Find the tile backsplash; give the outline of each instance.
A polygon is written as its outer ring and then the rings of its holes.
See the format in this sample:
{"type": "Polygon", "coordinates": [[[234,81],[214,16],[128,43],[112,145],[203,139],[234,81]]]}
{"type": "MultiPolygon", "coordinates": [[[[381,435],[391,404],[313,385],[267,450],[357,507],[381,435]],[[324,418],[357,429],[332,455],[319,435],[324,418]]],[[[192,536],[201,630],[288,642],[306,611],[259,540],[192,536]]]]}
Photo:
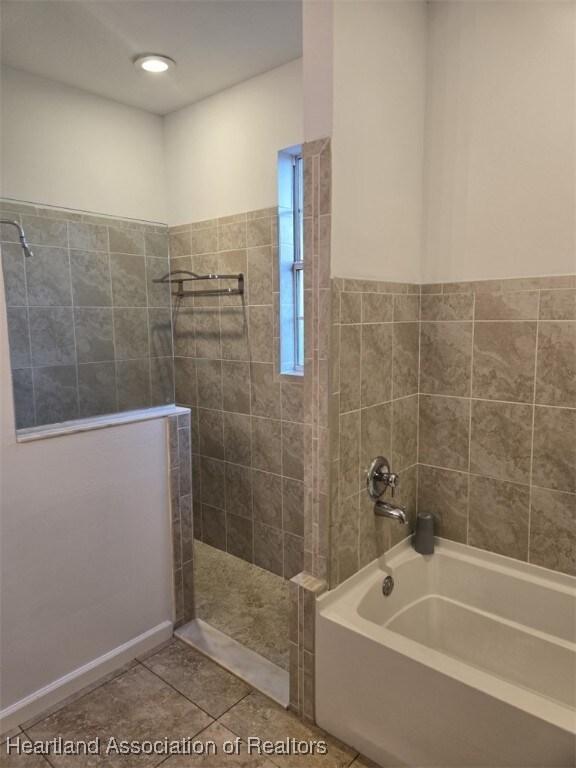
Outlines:
{"type": "Polygon", "coordinates": [[[64,209],[44,207],[11,201],[1,201],[2,218],[18,221],[24,228],[34,256],[25,258],[18,242],[16,227],[2,224],[1,237],[17,429],[174,402],[172,343],[169,287],[151,283],[168,271],[168,239],[166,226],[64,209]]]}
{"type": "MultiPolygon", "coordinates": [[[[277,209],[270,208],[175,227],[170,230],[171,269],[187,269],[201,275],[212,273],[244,273],[244,296],[189,296],[174,300],[174,329],[176,401],[192,408],[193,487],[195,536],[204,542],[288,579],[301,571],[303,566],[303,378],[278,374],[279,364],[277,209]]],[[[234,281],[220,281],[220,287],[235,287],[234,281]]],[[[198,283],[198,291],[207,288],[206,282],[198,283]]]]}

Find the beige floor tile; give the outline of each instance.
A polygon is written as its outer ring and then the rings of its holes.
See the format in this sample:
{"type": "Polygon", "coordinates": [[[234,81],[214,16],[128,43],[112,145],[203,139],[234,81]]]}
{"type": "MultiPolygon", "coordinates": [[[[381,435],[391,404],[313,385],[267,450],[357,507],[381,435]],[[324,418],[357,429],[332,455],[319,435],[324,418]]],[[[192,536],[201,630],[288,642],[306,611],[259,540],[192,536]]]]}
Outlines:
{"type": "Polygon", "coordinates": [[[199,653],[176,640],[158,653],[143,662],[148,668],[213,717],[217,718],[248,694],[250,687],[199,653]]]}
{"type": "Polygon", "coordinates": [[[214,723],[198,735],[195,740],[203,744],[207,754],[191,756],[177,755],[172,756],[163,764],[163,768],[188,768],[192,766],[196,768],[275,768],[274,764],[265,757],[249,753],[248,746],[245,742],[238,743],[238,753],[227,754],[224,750],[226,741],[235,745],[237,736],[219,723],[214,723]],[[214,743],[214,747],[210,742],[214,743]]]}
{"type": "Polygon", "coordinates": [[[121,766],[125,768],[151,768],[165,759],[166,755],[119,755],[113,752],[106,754],[110,739],[135,741],[191,738],[213,722],[208,715],[142,665],[139,665],[50,716],[27,731],[30,738],[44,740],[59,736],[67,740],[86,740],[99,738],[101,742],[100,755],[51,756],[50,761],[55,768],[80,768],[98,766],[121,766]]]}
{"type": "Polygon", "coordinates": [[[245,740],[251,737],[258,737],[263,740],[278,741],[293,739],[302,742],[314,742],[325,741],[327,745],[327,753],[323,755],[317,754],[302,755],[294,753],[287,755],[278,754],[270,755],[270,760],[280,768],[295,768],[304,765],[308,768],[344,768],[350,765],[357,753],[353,750],[318,728],[300,720],[292,713],[278,706],[262,695],[254,691],[219,719],[223,725],[245,740]]]}
{"type": "Polygon", "coordinates": [[[359,755],[353,763],[351,764],[350,768],[380,768],[380,766],[366,757],[359,755]]]}
{"type": "MultiPolygon", "coordinates": [[[[23,754],[19,755],[14,753],[8,755],[6,752],[4,743],[0,748],[0,765],[3,768],[50,768],[50,764],[43,755],[27,755],[23,754]]],[[[26,735],[22,732],[21,738],[26,739],[26,735]]]]}

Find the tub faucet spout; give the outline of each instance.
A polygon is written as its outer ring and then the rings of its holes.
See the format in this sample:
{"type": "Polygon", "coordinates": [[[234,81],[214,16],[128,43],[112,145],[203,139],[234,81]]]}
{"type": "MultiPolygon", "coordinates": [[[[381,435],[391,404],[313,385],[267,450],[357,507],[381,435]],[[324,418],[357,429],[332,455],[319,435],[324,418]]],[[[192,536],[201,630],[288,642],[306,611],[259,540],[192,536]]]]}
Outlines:
{"type": "Polygon", "coordinates": [[[405,508],[398,507],[383,501],[378,500],[374,506],[374,514],[377,516],[388,517],[397,520],[403,524],[408,524],[408,520],[406,516],[406,512],[405,508]]]}

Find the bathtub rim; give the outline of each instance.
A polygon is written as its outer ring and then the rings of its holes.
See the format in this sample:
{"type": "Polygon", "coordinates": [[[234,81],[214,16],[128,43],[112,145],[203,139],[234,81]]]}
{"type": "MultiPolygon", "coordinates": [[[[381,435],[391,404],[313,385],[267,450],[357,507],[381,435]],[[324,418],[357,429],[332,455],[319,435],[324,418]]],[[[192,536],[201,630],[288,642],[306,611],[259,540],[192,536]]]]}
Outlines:
{"type": "MultiPolygon", "coordinates": [[[[350,631],[435,670],[459,682],[464,683],[563,730],[576,736],[576,710],[539,694],[520,687],[410,639],[384,626],[380,626],[361,616],[356,609],[359,601],[373,584],[381,578],[387,569],[421,556],[412,549],[408,537],[373,561],[341,584],[316,599],[316,621],[333,622],[350,631]]],[[[437,551],[461,560],[478,562],[508,574],[521,575],[524,580],[533,580],[550,585],[564,593],[573,594],[576,587],[576,577],[560,573],[538,566],[437,537],[436,542],[437,551]]]]}

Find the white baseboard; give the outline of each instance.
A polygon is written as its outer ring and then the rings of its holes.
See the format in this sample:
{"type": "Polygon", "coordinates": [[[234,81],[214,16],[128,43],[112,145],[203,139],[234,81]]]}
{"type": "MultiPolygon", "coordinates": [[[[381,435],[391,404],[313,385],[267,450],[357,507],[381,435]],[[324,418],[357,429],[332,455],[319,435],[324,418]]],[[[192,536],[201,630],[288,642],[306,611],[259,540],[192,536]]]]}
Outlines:
{"type": "Polygon", "coordinates": [[[4,733],[39,714],[46,709],[63,700],[171,637],[173,633],[173,624],[168,620],[73,671],[0,711],[0,733],[4,733]]]}

